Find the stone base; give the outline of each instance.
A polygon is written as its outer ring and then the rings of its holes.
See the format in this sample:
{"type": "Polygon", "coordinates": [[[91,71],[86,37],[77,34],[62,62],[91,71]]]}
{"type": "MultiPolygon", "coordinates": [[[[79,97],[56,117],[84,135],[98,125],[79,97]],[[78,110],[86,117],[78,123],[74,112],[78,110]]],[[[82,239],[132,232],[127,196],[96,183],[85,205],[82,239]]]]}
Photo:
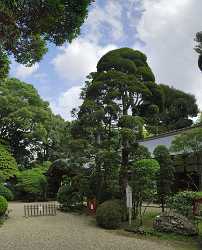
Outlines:
{"type": "Polygon", "coordinates": [[[154,221],[153,224],[154,229],[158,231],[163,232],[175,233],[183,235],[188,235],[193,236],[198,234],[198,230],[196,226],[187,218],[177,213],[170,212],[166,212],[157,216],[154,221]]]}

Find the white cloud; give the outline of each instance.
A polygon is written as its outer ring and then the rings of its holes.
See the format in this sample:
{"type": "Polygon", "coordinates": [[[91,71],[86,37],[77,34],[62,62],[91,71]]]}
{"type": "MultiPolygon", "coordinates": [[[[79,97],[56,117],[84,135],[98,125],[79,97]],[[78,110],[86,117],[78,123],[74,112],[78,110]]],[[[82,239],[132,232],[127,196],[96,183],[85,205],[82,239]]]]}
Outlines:
{"type": "Polygon", "coordinates": [[[92,72],[96,70],[96,66],[99,59],[105,54],[109,51],[116,48],[116,45],[101,46],[89,42],[89,41],[82,39],[77,39],[71,44],[66,47],[63,47],[61,51],[52,62],[56,71],[60,76],[67,80],[71,82],[78,82],[82,85],[72,87],[60,95],[56,101],[51,103],[51,106],[54,112],[61,115],[64,119],[68,120],[72,120],[71,113],[73,108],[77,108],[81,105],[82,101],[79,97],[80,97],[81,88],[85,81],[87,75],[92,72]]]}
{"type": "MultiPolygon", "coordinates": [[[[202,107],[202,76],[197,66],[197,58],[198,56],[193,49],[195,33],[201,30],[201,22],[202,2],[200,1],[186,0],[142,0],[144,11],[137,28],[139,37],[145,44],[145,46],[141,46],[144,51],[147,55],[152,69],[156,76],[158,82],[168,84],[188,92],[195,94],[201,107],[202,107]]],[[[134,47],[139,47],[136,43],[134,47]]]]}
{"type": "Polygon", "coordinates": [[[34,65],[30,67],[26,67],[23,65],[17,65],[17,66],[14,70],[14,75],[16,78],[25,79],[30,76],[34,74],[39,68],[39,64],[37,63],[35,64],[34,65]]]}
{"type": "Polygon", "coordinates": [[[87,34],[85,36],[89,40],[94,43],[97,43],[104,38],[110,38],[111,41],[118,41],[123,35],[124,37],[124,26],[122,21],[123,7],[123,2],[119,0],[115,0],[117,1],[106,1],[104,5],[105,6],[100,6],[98,0],[96,3],[93,8],[89,13],[88,18],[85,24],[87,34]]]}
{"type": "Polygon", "coordinates": [[[108,45],[103,47],[92,43],[87,40],[83,39],[77,39],[67,46],[62,48],[60,53],[54,58],[52,62],[56,71],[60,77],[62,77],[67,80],[73,82],[79,82],[82,84],[88,74],[96,70],[96,66],[97,62],[101,56],[105,54],[108,51],[116,48],[116,46],[114,45],[108,45]]]}
{"type": "MultiPolygon", "coordinates": [[[[52,62],[54,69],[59,77],[67,82],[67,87],[72,86],[76,83],[82,86],[85,82],[86,76],[90,73],[96,70],[96,66],[98,61],[103,55],[109,51],[117,48],[117,44],[121,39],[125,39],[123,17],[123,15],[128,15],[124,11],[124,9],[130,10],[130,9],[134,4],[133,0],[125,1],[124,4],[122,0],[118,0],[114,1],[106,1],[103,7],[98,0],[89,13],[88,17],[83,28],[83,34],[80,38],[73,41],[72,43],[62,47],[52,62]],[[106,42],[110,41],[110,43],[106,42]]],[[[70,112],[74,107],[78,107],[81,101],[79,98],[80,87],[76,86],[64,92],[52,105],[55,112],[60,114],[67,119],[71,119],[70,112]]]]}
{"type": "Polygon", "coordinates": [[[60,114],[64,119],[68,120],[72,120],[71,113],[71,112],[73,108],[77,108],[81,105],[82,101],[80,98],[81,87],[79,86],[75,86],[69,89],[65,92],[58,98],[57,102],[52,102],[50,105],[53,110],[56,114],[60,114]]]}

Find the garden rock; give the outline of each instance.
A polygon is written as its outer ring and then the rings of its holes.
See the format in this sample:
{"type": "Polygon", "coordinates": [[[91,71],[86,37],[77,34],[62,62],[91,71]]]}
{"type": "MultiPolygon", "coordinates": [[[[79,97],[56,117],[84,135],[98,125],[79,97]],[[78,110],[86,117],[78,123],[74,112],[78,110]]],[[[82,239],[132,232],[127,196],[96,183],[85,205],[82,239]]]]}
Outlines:
{"type": "Polygon", "coordinates": [[[198,230],[196,226],[187,218],[177,213],[170,212],[166,212],[157,216],[154,221],[153,226],[155,230],[162,232],[166,232],[175,233],[183,235],[189,235],[191,236],[196,235],[198,234],[198,230]]]}

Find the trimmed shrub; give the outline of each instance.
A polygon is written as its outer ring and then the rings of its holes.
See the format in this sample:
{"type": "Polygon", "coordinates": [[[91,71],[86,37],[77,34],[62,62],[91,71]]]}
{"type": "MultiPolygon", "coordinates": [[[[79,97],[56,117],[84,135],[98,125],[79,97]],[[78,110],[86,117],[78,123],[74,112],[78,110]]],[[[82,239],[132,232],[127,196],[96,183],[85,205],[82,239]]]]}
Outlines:
{"type": "Polygon", "coordinates": [[[38,201],[45,200],[46,198],[47,183],[46,176],[44,176],[43,172],[44,171],[38,168],[32,168],[34,169],[27,170],[20,172],[17,176],[17,181],[16,188],[19,193],[20,198],[24,199],[22,200],[33,201],[38,201]]]}
{"type": "Polygon", "coordinates": [[[168,202],[167,206],[172,209],[181,214],[187,217],[192,217],[193,213],[193,203],[195,199],[197,199],[202,198],[202,192],[197,192],[187,191],[183,191],[185,192],[180,192],[176,194],[168,200],[168,202]]]}
{"type": "Polygon", "coordinates": [[[6,187],[2,184],[0,184],[0,196],[1,196],[5,197],[7,201],[10,201],[14,199],[14,196],[11,190],[6,187]]]}
{"type": "Polygon", "coordinates": [[[2,196],[0,196],[0,216],[3,216],[5,213],[7,209],[8,205],[7,200],[2,196]]]}
{"type": "Polygon", "coordinates": [[[123,218],[123,206],[122,206],[120,201],[118,200],[110,200],[103,203],[99,206],[98,207],[96,214],[96,220],[98,225],[106,229],[115,229],[120,227],[121,222],[123,218]]]}

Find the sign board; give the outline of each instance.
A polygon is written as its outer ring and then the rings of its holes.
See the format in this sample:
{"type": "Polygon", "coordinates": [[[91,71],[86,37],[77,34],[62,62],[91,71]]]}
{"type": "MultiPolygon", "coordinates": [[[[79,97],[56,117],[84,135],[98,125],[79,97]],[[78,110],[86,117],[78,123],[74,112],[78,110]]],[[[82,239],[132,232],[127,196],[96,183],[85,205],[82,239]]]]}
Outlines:
{"type": "Polygon", "coordinates": [[[126,192],[126,202],[127,208],[132,208],[133,207],[132,200],[132,189],[127,183],[126,192]]]}

